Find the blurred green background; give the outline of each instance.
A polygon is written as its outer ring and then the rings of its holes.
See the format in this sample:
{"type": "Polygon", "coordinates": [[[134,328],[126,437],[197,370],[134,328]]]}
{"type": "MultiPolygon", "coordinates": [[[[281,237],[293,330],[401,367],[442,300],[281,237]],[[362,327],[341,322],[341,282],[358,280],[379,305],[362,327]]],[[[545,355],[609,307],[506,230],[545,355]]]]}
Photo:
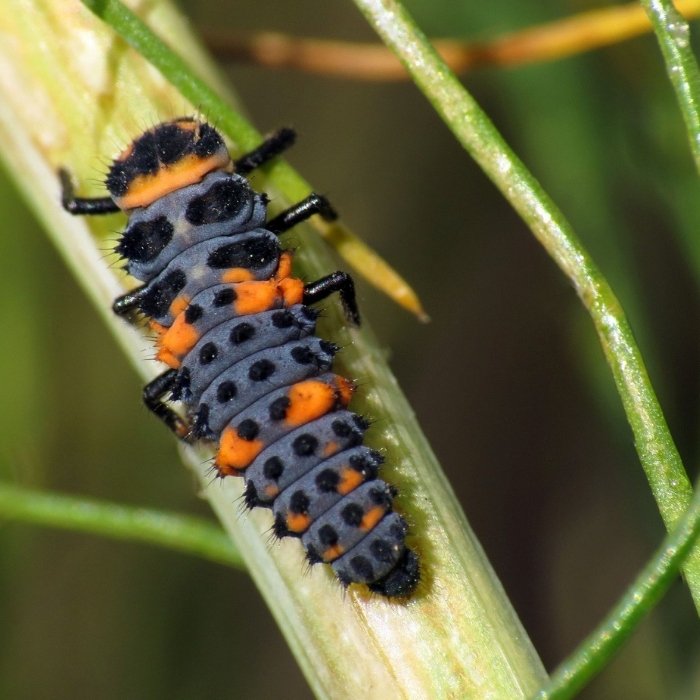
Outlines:
{"type": "MultiPolygon", "coordinates": [[[[350,224],[416,287],[433,321],[422,326],[361,281],[359,294],[366,320],[374,327],[498,575],[548,668],[562,659],[608,610],[664,535],[591,323],[562,275],[410,83],[372,84],[231,65],[226,69],[255,124],[263,131],[290,124],[301,134],[290,160],[320,191],[326,192],[350,224]]],[[[677,444],[693,479],[698,465],[698,281],[700,277],[700,196],[680,116],[652,36],[575,58],[515,69],[479,69],[464,81],[571,221],[626,308],[677,444]]],[[[247,576],[196,559],[147,547],[6,522],[0,523],[0,698],[78,698],[309,697],[308,687],[247,576]]],[[[4,174],[0,174],[1,341],[0,346],[0,477],[20,484],[209,516],[166,431],[141,407],[139,382],[4,174]]],[[[700,696],[700,643],[696,615],[683,585],[678,582],[610,667],[582,694],[587,698],[690,698],[700,696]]],[[[224,8],[213,1],[180,3],[195,25],[363,40],[374,38],[353,4],[304,0],[286,4],[239,1],[224,8]]],[[[484,38],[603,4],[493,0],[489,3],[413,0],[406,3],[429,35],[484,38]]],[[[109,154],[95,154],[96,166],[109,154]]]]}

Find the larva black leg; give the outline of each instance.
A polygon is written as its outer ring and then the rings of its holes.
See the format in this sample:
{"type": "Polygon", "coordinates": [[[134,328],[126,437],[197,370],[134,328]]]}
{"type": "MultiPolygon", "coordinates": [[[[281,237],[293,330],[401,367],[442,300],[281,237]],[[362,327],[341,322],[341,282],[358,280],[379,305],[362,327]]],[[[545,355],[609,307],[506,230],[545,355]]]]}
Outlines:
{"type": "Polygon", "coordinates": [[[176,369],[171,369],[156,377],[143,388],[143,400],[146,407],[164,423],[177,437],[186,442],[191,442],[190,433],[190,428],[183,418],[162,401],[163,396],[174,388],[178,372],[176,369]]]}
{"type": "Polygon", "coordinates": [[[65,210],[74,215],[99,215],[113,213],[120,211],[119,207],[115,204],[111,197],[95,198],[75,198],[73,184],[71,178],[67,170],[61,168],[58,172],[62,190],[61,201],[65,210]]]}
{"type": "Polygon", "coordinates": [[[315,214],[319,214],[325,221],[333,221],[339,216],[325,196],[313,193],[311,195],[281,213],[266,223],[264,228],[278,235],[283,233],[298,224],[306,220],[315,214]]]}
{"type": "Polygon", "coordinates": [[[146,285],[142,285],[142,286],[116,298],[112,305],[112,309],[114,313],[120,316],[126,316],[137,310],[146,292],[146,285]]]}
{"type": "Polygon", "coordinates": [[[256,148],[235,161],[234,165],[236,174],[246,175],[278,155],[293,145],[296,138],[296,133],[293,129],[287,128],[282,128],[268,137],[256,148]]]}
{"type": "Polygon", "coordinates": [[[357,305],[353,279],[347,272],[337,271],[329,275],[305,286],[304,288],[303,303],[308,305],[313,304],[326,298],[332,293],[339,292],[340,296],[347,318],[356,325],[360,325],[360,317],[357,305]]]}

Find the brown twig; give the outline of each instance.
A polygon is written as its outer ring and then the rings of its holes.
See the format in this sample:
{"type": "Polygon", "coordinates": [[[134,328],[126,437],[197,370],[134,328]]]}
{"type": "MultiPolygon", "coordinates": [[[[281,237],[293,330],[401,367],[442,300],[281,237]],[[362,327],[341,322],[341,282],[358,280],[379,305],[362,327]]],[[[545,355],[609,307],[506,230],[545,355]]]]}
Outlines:
{"type": "MultiPolygon", "coordinates": [[[[590,11],[498,37],[490,41],[469,43],[455,40],[435,40],[434,45],[450,68],[461,75],[476,66],[490,65],[509,66],[556,59],[615,44],[651,32],[651,25],[642,7],[635,3],[590,11]]],[[[211,29],[202,31],[208,47],[223,60],[249,63],[275,69],[290,69],[334,77],[372,81],[392,81],[408,79],[408,75],[396,57],[384,45],[297,37],[271,32],[264,32],[243,36],[236,36],[224,31],[211,29]]],[[[676,0],[676,6],[687,20],[700,16],[700,0],[676,0]]]]}

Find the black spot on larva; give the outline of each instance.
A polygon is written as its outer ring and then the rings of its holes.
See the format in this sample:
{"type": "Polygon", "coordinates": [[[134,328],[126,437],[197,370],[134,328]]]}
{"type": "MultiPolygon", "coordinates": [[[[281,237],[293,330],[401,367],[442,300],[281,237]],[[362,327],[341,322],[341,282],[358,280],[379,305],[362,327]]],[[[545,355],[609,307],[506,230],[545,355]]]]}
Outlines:
{"type": "Polygon", "coordinates": [[[366,431],[370,427],[371,423],[366,417],[358,415],[354,415],[353,420],[357,428],[362,431],[366,431]]]}
{"type": "Polygon", "coordinates": [[[188,324],[192,324],[199,320],[203,315],[203,311],[202,307],[196,304],[190,304],[187,308],[185,312],[185,320],[188,324]]]}
{"type": "Polygon", "coordinates": [[[253,482],[254,481],[247,481],[244,493],[244,501],[247,508],[251,509],[255,507],[260,507],[268,505],[261,501],[257,493],[257,490],[253,482]]]}
{"type": "Polygon", "coordinates": [[[191,381],[190,372],[187,367],[181,367],[175,379],[171,393],[171,399],[176,401],[181,399],[183,393],[189,390],[191,381]]]}
{"type": "Polygon", "coordinates": [[[404,520],[402,519],[398,522],[393,523],[390,527],[390,534],[395,540],[400,541],[404,537],[407,532],[407,526],[404,520]]]}
{"type": "Polygon", "coordinates": [[[259,433],[260,427],[253,419],[245,419],[237,426],[237,432],[240,438],[244,440],[251,441],[255,439],[259,433]]]}
{"type": "Polygon", "coordinates": [[[323,352],[331,356],[335,355],[338,351],[340,349],[338,345],[325,340],[320,340],[319,346],[323,352]]]}
{"type": "Polygon", "coordinates": [[[252,195],[250,189],[243,181],[229,179],[220,181],[212,185],[207,192],[192,199],[188,205],[185,214],[186,220],[191,224],[197,226],[222,222],[235,217],[252,195]]]}
{"type": "Polygon", "coordinates": [[[382,563],[389,563],[392,561],[394,548],[391,543],[381,539],[375,539],[370,545],[370,551],[373,557],[378,561],[382,563]]]}
{"type": "Polygon", "coordinates": [[[323,562],[323,559],[312,545],[307,545],[306,556],[307,561],[310,565],[314,565],[323,562]]]}
{"type": "Polygon", "coordinates": [[[205,365],[210,363],[216,359],[218,355],[218,349],[216,345],[212,342],[206,342],[201,348],[199,354],[199,359],[201,364],[205,365]]]}
{"type": "Polygon", "coordinates": [[[281,459],[277,456],[273,456],[266,460],[263,466],[263,473],[265,477],[270,480],[277,480],[284,473],[284,465],[281,459]]]}
{"type": "Polygon", "coordinates": [[[294,324],[295,320],[293,314],[287,310],[277,311],[278,312],[273,313],[271,318],[273,325],[277,328],[289,328],[294,324]]]}
{"type": "Polygon", "coordinates": [[[252,238],[223,245],[211,252],[207,259],[207,264],[211,269],[243,268],[253,270],[264,268],[277,258],[279,251],[279,247],[276,241],[266,236],[257,236],[252,238]]]}
{"type": "Polygon", "coordinates": [[[306,515],[310,505],[310,499],[304,491],[298,490],[292,494],[289,503],[289,509],[292,513],[306,515]]]}
{"type": "Polygon", "coordinates": [[[253,381],[263,381],[270,377],[274,373],[276,368],[274,363],[267,359],[261,359],[252,364],[249,370],[249,378],[253,381]]]}
{"type": "Polygon", "coordinates": [[[359,579],[363,581],[371,581],[374,577],[374,571],[371,562],[366,557],[359,555],[354,557],[350,560],[350,564],[353,570],[358,576],[359,579]]]}
{"type": "Polygon", "coordinates": [[[317,310],[308,306],[302,306],[302,312],[305,318],[310,321],[316,321],[320,315],[320,311],[317,310]]]}
{"type": "Polygon", "coordinates": [[[310,456],[314,453],[318,446],[318,440],[315,436],[305,433],[295,438],[292,444],[292,447],[295,454],[300,457],[310,456]]]}
{"type": "Polygon", "coordinates": [[[185,272],[179,269],[175,269],[158,282],[149,287],[140,304],[140,307],[144,314],[154,318],[158,318],[166,315],[171,304],[177,295],[185,286],[187,282],[187,278],[185,272]]]}
{"type": "Polygon", "coordinates": [[[340,478],[337,472],[331,469],[325,469],[316,476],[315,481],[318,490],[323,493],[335,492],[340,481],[340,478]]]}
{"type": "Polygon", "coordinates": [[[115,250],[121,256],[134,262],[148,262],[156,258],[172,239],[174,228],[171,222],[163,215],[151,220],[138,222],[128,226],[115,250]]]}
{"type": "Polygon", "coordinates": [[[126,194],[131,183],[138,176],[156,173],[160,165],[158,155],[157,142],[154,129],[145,133],[140,137],[133,141],[130,154],[123,159],[114,161],[110,169],[105,182],[110,194],[114,197],[120,197],[126,194]]]}
{"type": "Polygon", "coordinates": [[[291,402],[287,396],[281,396],[274,400],[269,407],[269,415],[271,420],[276,421],[284,420],[291,402]]]}
{"type": "Polygon", "coordinates": [[[232,328],[229,338],[231,343],[235,345],[242,343],[252,338],[255,334],[255,327],[251,324],[243,321],[232,328]]]}
{"type": "Polygon", "coordinates": [[[280,539],[284,537],[292,536],[296,535],[288,529],[285,518],[281,513],[277,513],[274,520],[272,529],[274,536],[280,539]]]}
{"type": "Polygon", "coordinates": [[[290,352],[291,356],[297,363],[306,365],[314,361],[315,357],[314,353],[309,346],[296,346],[290,352]]]}
{"type": "Polygon", "coordinates": [[[209,420],[209,405],[203,402],[199,407],[192,423],[192,433],[195,438],[204,438],[209,436],[210,430],[208,422],[209,420]]]}
{"type": "Polygon", "coordinates": [[[237,394],[237,387],[233,381],[223,381],[217,388],[217,401],[220,403],[225,403],[229,401],[234,398],[237,394]]]}
{"type": "Polygon", "coordinates": [[[186,153],[192,149],[193,132],[183,129],[176,123],[168,123],[157,128],[154,133],[157,141],[157,151],[160,162],[167,165],[176,162],[186,153]]]}
{"type": "Polygon", "coordinates": [[[226,306],[233,303],[236,299],[237,295],[235,291],[232,287],[228,287],[221,290],[215,294],[213,301],[213,306],[217,307],[221,307],[226,306]]]}
{"type": "Polygon", "coordinates": [[[342,438],[346,438],[353,432],[353,428],[346,422],[342,420],[335,420],[332,424],[332,429],[335,435],[342,438]]]}
{"type": "Polygon", "coordinates": [[[369,496],[373,503],[383,506],[387,506],[391,504],[391,494],[385,483],[378,487],[369,489],[369,496]]]}
{"type": "Polygon", "coordinates": [[[338,534],[334,527],[328,524],[325,524],[319,528],[318,533],[318,537],[321,544],[328,547],[336,545],[339,539],[338,534]]]}
{"type": "Polygon", "coordinates": [[[341,510],[341,516],[347,525],[353,527],[357,527],[361,524],[364,512],[361,506],[356,503],[350,503],[341,510]]]}

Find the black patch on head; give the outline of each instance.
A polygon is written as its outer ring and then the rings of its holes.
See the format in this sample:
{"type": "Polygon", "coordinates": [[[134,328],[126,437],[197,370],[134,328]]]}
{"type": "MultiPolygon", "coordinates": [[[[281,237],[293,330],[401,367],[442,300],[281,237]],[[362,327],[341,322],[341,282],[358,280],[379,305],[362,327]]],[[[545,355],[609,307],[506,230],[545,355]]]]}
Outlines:
{"type": "Polygon", "coordinates": [[[256,237],[230,243],[221,246],[210,253],[207,259],[207,265],[213,269],[245,268],[254,270],[263,268],[275,260],[280,252],[276,241],[266,236],[256,237]]]}
{"type": "Polygon", "coordinates": [[[141,300],[140,307],[144,314],[150,317],[157,318],[166,315],[172,302],[178,294],[185,286],[187,282],[186,273],[178,268],[169,273],[165,278],[150,286],[147,292],[141,300]]]}
{"type": "Polygon", "coordinates": [[[202,346],[199,352],[199,360],[202,365],[206,365],[210,363],[216,359],[218,355],[218,349],[216,345],[212,342],[208,342],[202,346]]]}
{"type": "Polygon", "coordinates": [[[237,426],[237,432],[239,437],[244,440],[251,441],[255,439],[259,433],[260,428],[256,421],[249,419],[245,419],[237,426]]]}
{"type": "Polygon", "coordinates": [[[270,377],[274,373],[276,368],[274,363],[267,359],[261,359],[252,364],[248,372],[249,378],[253,381],[263,381],[270,377]]]}
{"type": "Polygon", "coordinates": [[[341,438],[347,438],[353,432],[353,428],[346,422],[341,420],[334,420],[331,426],[333,431],[335,435],[341,438]]]}
{"type": "Polygon", "coordinates": [[[269,415],[271,420],[276,421],[284,420],[286,417],[287,411],[291,403],[290,399],[286,396],[280,396],[271,403],[269,407],[269,415]]]}
{"type": "Polygon", "coordinates": [[[230,333],[229,339],[232,344],[236,345],[244,342],[252,338],[255,334],[255,327],[251,324],[246,322],[242,322],[233,327],[230,333]]]}
{"type": "Polygon", "coordinates": [[[358,503],[350,503],[341,510],[341,516],[347,525],[353,527],[357,527],[361,524],[364,513],[363,509],[358,503]]]}
{"type": "Polygon", "coordinates": [[[167,217],[161,216],[151,220],[138,222],[128,226],[118,244],[116,250],[121,256],[131,261],[144,263],[153,260],[158,256],[171,240],[174,232],[174,227],[167,217]]]}
{"type": "Polygon", "coordinates": [[[374,559],[382,563],[390,563],[393,558],[394,547],[390,542],[380,539],[375,539],[370,545],[370,551],[374,559]]]}
{"type": "Polygon", "coordinates": [[[331,469],[324,469],[315,477],[315,483],[318,490],[323,493],[335,492],[340,481],[340,478],[337,472],[331,469]]]}
{"type": "Polygon", "coordinates": [[[318,447],[318,439],[313,435],[305,433],[297,437],[292,443],[292,447],[295,454],[300,457],[304,457],[312,455],[318,447]]]}
{"type": "Polygon", "coordinates": [[[199,320],[203,315],[203,311],[202,307],[196,304],[190,304],[187,308],[185,312],[185,320],[188,324],[192,324],[199,320]]]}
{"type": "Polygon", "coordinates": [[[361,581],[371,581],[374,577],[374,571],[371,562],[365,557],[361,555],[357,555],[350,560],[350,565],[353,570],[361,581]]]}
{"type": "Polygon", "coordinates": [[[163,164],[168,165],[178,161],[186,152],[191,152],[194,132],[181,128],[175,123],[166,123],[156,128],[155,133],[157,144],[157,151],[159,160],[163,164]]]}
{"type": "Polygon", "coordinates": [[[224,143],[219,133],[210,125],[206,123],[201,123],[199,129],[199,138],[194,144],[194,152],[197,156],[204,157],[208,157],[214,155],[220,148],[224,147],[224,143]]]}
{"type": "Polygon", "coordinates": [[[233,381],[225,381],[218,385],[217,390],[217,401],[220,403],[225,403],[229,401],[234,398],[237,394],[237,387],[233,381]]]}
{"type": "Polygon", "coordinates": [[[313,362],[316,356],[309,346],[296,346],[290,351],[291,356],[297,363],[305,365],[313,362]]]}
{"type": "Polygon", "coordinates": [[[263,474],[267,479],[276,481],[284,473],[284,465],[281,459],[277,456],[273,456],[266,460],[263,466],[263,474]]]}
{"type": "Polygon", "coordinates": [[[306,493],[302,490],[298,490],[292,494],[289,503],[289,509],[292,513],[306,515],[308,512],[310,504],[310,500],[306,493]]]}
{"type": "Polygon", "coordinates": [[[236,300],[237,296],[236,291],[231,287],[223,289],[216,293],[213,300],[213,306],[217,307],[221,307],[226,306],[232,303],[236,300]]]}
{"type": "Polygon", "coordinates": [[[294,315],[290,311],[286,310],[281,310],[273,313],[271,318],[273,325],[277,328],[288,328],[292,326],[295,322],[294,315]]]}
{"type": "Polygon", "coordinates": [[[223,222],[235,217],[252,197],[252,192],[246,183],[239,180],[227,179],[213,183],[207,192],[192,199],[188,205],[185,214],[187,222],[196,226],[223,222]]]}
{"type": "Polygon", "coordinates": [[[385,576],[368,585],[371,590],[388,597],[408,596],[414,591],[420,579],[420,564],[417,555],[411,549],[406,549],[392,570],[385,576]]]}
{"type": "Polygon", "coordinates": [[[333,546],[337,544],[339,537],[337,532],[334,527],[328,524],[325,524],[318,529],[318,537],[321,544],[327,547],[333,546]]]}

